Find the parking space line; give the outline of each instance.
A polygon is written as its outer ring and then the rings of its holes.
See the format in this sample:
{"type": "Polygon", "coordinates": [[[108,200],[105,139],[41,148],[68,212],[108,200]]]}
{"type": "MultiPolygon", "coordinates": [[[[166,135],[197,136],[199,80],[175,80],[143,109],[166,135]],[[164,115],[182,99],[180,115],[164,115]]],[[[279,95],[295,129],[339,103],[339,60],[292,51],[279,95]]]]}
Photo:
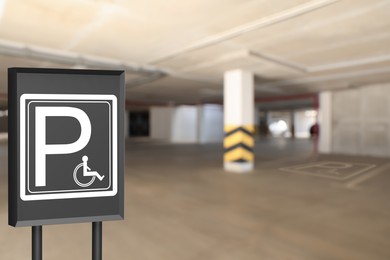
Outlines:
{"type": "Polygon", "coordinates": [[[350,181],[346,184],[346,187],[349,189],[356,189],[358,185],[382,173],[387,169],[390,168],[390,163],[388,163],[380,167],[375,170],[371,171],[356,178],[350,181]]]}

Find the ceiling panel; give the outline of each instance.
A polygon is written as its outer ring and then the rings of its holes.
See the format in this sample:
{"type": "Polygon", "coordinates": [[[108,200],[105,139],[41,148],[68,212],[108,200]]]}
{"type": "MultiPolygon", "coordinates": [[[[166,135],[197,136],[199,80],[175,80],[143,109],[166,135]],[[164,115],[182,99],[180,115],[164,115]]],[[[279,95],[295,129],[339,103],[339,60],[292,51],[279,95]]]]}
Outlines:
{"type": "Polygon", "coordinates": [[[20,0],[13,0],[11,1],[6,1],[0,25],[0,34],[1,38],[49,47],[58,48],[66,48],[67,44],[76,36],[79,30],[96,19],[96,12],[102,7],[94,1],[81,1],[73,0],[61,1],[39,0],[26,1],[20,0]]]}
{"type": "Polygon", "coordinates": [[[345,0],[343,1],[338,1],[332,4],[284,21],[255,31],[249,32],[231,40],[233,44],[244,45],[252,49],[260,51],[269,51],[281,55],[285,55],[293,53],[303,50],[307,47],[317,47],[342,41],[367,37],[378,32],[388,31],[390,22],[387,16],[390,10],[390,2],[386,0],[345,0]]]}
{"type": "Polygon", "coordinates": [[[170,0],[165,1],[153,0],[72,0],[62,1],[40,0],[7,0],[0,16],[0,96],[4,97],[7,91],[7,68],[13,66],[34,67],[85,68],[119,69],[128,64],[126,76],[128,99],[168,103],[177,102],[193,103],[221,99],[223,90],[223,75],[226,70],[240,68],[254,72],[256,76],[256,96],[284,95],[294,93],[310,93],[322,90],[353,87],[380,82],[390,82],[390,0],[217,0],[213,1],[205,0],[192,1],[170,0]],[[34,57],[30,51],[39,47],[48,53],[69,55],[68,60],[48,59],[39,55],[34,57]],[[81,63],[90,54],[102,62],[88,65],[81,63]],[[134,72],[139,67],[150,69],[148,73],[134,72]],[[4,41],[17,48],[11,51],[4,46],[4,41]]]}

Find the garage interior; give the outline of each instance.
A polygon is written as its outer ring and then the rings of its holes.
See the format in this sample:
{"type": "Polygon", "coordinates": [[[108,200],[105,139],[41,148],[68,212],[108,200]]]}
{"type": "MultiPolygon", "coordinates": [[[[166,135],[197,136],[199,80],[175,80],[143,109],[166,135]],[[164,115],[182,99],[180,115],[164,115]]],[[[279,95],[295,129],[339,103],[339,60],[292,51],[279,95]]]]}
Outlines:
{"type": "MultiPolygon", "coordinates": [[[[8,129],[7,68],[15,67],[124,70],[126,74],[126,113],[125,220],[104,222],[103,245],[104,259],[170,260],[193,260],[197,259],[232,260],[273,259],[277,260],[390,259],[389,157],[390,153],[390,0],[233,0],[164,1],[84,0],[52,1],[46,0],[0,0],[0,195],[0,259],[29,259],[31,252],[31,229],[7,227],[8,129]],[[253,125],[254,148],[247,171],[234,172],[226,166],[224,140],[231,115],[239,111],[244,119],[238,126],[253,125]],[[231,75],[239,77],[241,82],[235,87],[244,93],[240,103],[230,91],[231,75]]],[[[90,223],[44,226],[44,259],[89,259],[91,252],[90,223]]]]}

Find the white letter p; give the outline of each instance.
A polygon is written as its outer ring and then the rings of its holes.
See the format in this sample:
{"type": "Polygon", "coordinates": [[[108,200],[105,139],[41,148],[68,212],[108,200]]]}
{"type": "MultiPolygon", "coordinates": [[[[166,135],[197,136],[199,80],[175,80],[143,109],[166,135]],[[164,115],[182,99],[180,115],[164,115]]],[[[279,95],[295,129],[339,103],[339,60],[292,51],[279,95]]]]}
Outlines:
{"type": "Polygon", "coordinates": [[[72,107],[36,107],[35,110],[35,186],[39,187],[46,186],[46,155],[51,154],[69,154],[82,150],[88,143],[91,136],[91,123],[86,113],[80,109],[72,107]],[[77,141],[67,144],[46,144],[46,117],[73,117],[79,121],[81,128],[80,136],[77,141]]]}

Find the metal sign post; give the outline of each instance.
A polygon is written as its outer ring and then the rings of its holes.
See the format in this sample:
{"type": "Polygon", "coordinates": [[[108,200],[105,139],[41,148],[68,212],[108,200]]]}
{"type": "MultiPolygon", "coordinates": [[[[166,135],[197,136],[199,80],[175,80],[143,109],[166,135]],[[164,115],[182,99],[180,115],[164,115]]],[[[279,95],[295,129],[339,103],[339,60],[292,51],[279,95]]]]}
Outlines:
{"type": "Polygon", "coordinates": [[[124,194],[123,183],[124,161],[124,112],[125,100],[123,71],[79,70],[11,68],[9,72],[8,98],[9,102],[9,224],[15,227],[32,226],[32,260],[42,260],[42,225],[88,222],[93,222],[93,259],[102,259],[102,221],[123,219],[123,200],[124,194]]]}
{"type": "Polygon", "coordinates": [[[92,225],[92,260],[102,260],[102,222],[93,222],[92,225]]]}
{"type": "MultiPolygon", "coordinates": [[[[102,260],[102,222],[92,222],[92,260],[102,260]]],[[[42,226],[33,226],[32,229],[32,260],[42,260],[42,247],[43,249],[42,240],[42,226]]]]}
{"type": "Polygon", "coordinates": [[[32,229],[32,260],[42,260],[42,226],[33,226],[32,229]]]}

